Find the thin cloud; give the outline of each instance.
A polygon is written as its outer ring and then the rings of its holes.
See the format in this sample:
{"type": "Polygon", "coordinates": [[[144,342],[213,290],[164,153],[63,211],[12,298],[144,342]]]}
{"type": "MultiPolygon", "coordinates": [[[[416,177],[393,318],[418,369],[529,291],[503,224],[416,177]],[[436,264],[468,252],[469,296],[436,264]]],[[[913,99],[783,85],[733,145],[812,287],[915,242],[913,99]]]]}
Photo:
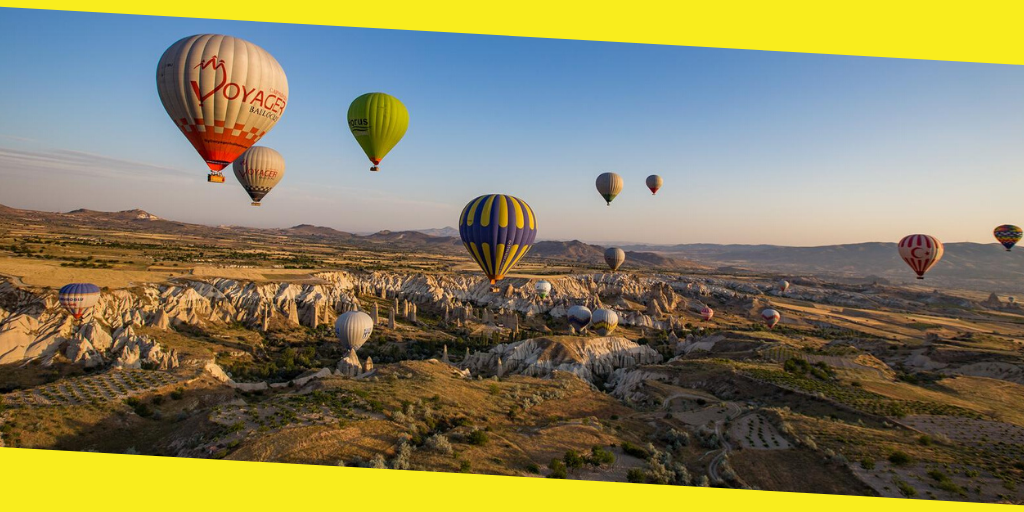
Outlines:
{"type": "Polygon", "coordinates": [[[190,172],[170,167],[115,158],[102,155],[70,150],[58,149],[46,151],[35,151],[0,148],[0,168],[5,172],[16,172],[49,180],[60,175],[71,175],[122,180],[170,182],[192,182],[196,180],[190,172]]]}

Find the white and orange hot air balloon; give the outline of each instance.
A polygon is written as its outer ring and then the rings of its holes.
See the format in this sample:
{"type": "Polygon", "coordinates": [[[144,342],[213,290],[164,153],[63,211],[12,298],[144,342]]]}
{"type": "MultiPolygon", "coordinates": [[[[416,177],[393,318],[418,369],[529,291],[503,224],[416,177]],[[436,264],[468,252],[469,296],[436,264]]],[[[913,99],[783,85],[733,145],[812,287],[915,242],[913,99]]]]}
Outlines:
{"type": "Polygon", "coordinates": [[[914,271],[917,275],[919,279],[923,279],[924,274],[941,259],[944,249],[942,243],[937,239],[929,235],[917,234],[913,234],[905,237],[899,242],[898,247],[899,253],[901,257],[914,271]]]}
{"type": "Polygon", "coordinates": [[[260,202],[283,177],[285,172],[285,163],[283,157],[276,151],[270,148],[261,146],[253,146],[234,162],[232,166],[235,176],[252,199],[252,206],[259,206],[260,202]]]}
{"type": "Polygon", "coordinates": [[[766,309],[761,312],[761,317],[763,322],[771,329],[781,320],[781,316],[776,310],[772,309],[766,309]]]}
{"type": "Polygon", "coordinates": [[[207,181],[221,183],[225,181],[221,171],[270,131],[282,116],[288,101],[288,83],[282,67],[268,52],[250,42],[226,35],[202,34],[184,38],[171,45],[160,58],[156,75],[158,93],[167,113],[207,164],[211,172],[207,181]]]}
{"type": "Polygon", "coordinates": [[[707,321],[711,320],[714,315],[714,311],[709,307],[706,306],[701,309],[700,313],[703,320],[707,321]]]}

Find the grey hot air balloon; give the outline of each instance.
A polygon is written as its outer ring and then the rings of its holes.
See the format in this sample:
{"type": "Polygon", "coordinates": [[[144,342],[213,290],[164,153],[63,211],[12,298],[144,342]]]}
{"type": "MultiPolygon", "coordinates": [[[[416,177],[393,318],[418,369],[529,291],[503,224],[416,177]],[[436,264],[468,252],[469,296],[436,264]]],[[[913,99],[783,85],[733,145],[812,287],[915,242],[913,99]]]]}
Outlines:
{"type": "Polygon", "coordinates": [[[790,283],[788,281],[784,280],[780,280],[778,284],[781,293],[785,293],[788,289],[790,287],[790,283]]]}
{"type": "Polygon", "coordinates": [[[590,323],[592,316],[590,309],[584,306],[576,305],[570,308],[567,313],[567,318],[569,323],[575,332],[579,332],[590,323]]]}
{"type": "Polygon", "coordinates": [[[647,177],[646,182],[647,187],[652,191],[652,195],[655,195],[658,190],[662,187],[663,183],[663,179],[658,175],[651,175],[647,177]]]}
{"type": "Polygon", "coordinates": [[[613,272],[617,270],[624,262],[626,257],[624,251],[616,247],[612,247],[605,250],[604,256],[606,263],[613,272]]]}
{"type": "Polygon", "coordinates": [[[618,323],[618,315],[612,310],[603,308],[595,310],[592,318],[593,328],[600,336],[607,336],[614,331],[618,323]]]}
{"type": "Polygon", "coordinates": [[[373,319],[367,314],[360,311],[349,311],[339,316],[335,324],[335,332],[338,339],[344,348],[358,350],[369,338],[373,330],[373,319]]]}
{"type": "Polygon", "coordinates": [[[596,181],[596,186],[599,193],[606,201],[609,206],[611,201],[620,193],[623,187],[623,179],[616,173],[607,172],[599,175],[596,181]]]}
{"type": "Polygon", "coordinates": [[[232,166],[235,176],[252,199],[252,206],[259,206],[261,201],[283,178],[285,171],[285,163],[283,157],[276,151],[268,147],[258,146],[253,146],[233,162],[232,166]]]}
{"type": "Polygon", "coordinates": [[[781,316],[778,312],[773,309],[764,309],[761,314],[762,321],[767,325],[769,329],[773,328],[780,320],[781,316]]]}

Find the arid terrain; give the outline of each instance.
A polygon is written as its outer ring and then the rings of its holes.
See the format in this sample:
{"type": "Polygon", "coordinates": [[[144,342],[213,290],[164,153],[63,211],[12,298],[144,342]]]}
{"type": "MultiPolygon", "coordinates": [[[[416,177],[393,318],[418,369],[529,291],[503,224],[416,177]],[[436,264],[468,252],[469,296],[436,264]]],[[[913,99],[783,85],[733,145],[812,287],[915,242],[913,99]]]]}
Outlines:
{"type": "Polygon", "coordinates": [[[800,274],[778,262],[785,248],[759,249],[769,255],[755,258],[749,249],[632,247],[620,272],[608,273],[600,247],[580,242],[540,242],[506,279],[491,287],[450,231],[351,234],[306,224],[283,230],[192,225],[157,218],[143,211],[45,213],[0,207],[0,442],[5,446],[368,467],[983,502],[1024,503],[1024,309],[1007,297],[1024,286],[1012,265],[984,272],[1006,253],[993,246],[948,247],[952,268],[939,267],[922,282],[894,273],[877,257],[862,271],[844,262],[831,272],[817,253],[800,274]],[[619,327],[607,336],[572,333],[565,314],[571,305],[615,309],[619,327]],[[364,310],[375,320],[371,339],[357,351],[342,350],[332,328],[339,313],[364,310]],[[78,323],[56,301],[56,290],[70,282],[91,282],[103,288],[99,304],[78,323]],[[758,320],[765,307],[779,311],[782,321],[770,330],[758,320]],[[541,300],[533,290],[539,278],[552,283],[551,296],[541,300]],[[699,316],[706,305],[716,312],[709,322],[699,316]],[[783,277],[793,284],[784,294],[776,284],[783,277]]]}

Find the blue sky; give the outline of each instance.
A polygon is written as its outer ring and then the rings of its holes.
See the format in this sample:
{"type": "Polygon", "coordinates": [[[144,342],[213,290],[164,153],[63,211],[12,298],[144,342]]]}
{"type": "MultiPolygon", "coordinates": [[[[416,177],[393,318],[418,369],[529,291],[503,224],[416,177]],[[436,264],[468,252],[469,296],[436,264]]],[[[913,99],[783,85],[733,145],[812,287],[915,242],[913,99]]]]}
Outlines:
{"type": "Polygon", "coordinates": [[[539,218],[539,238],[660,243],[764,243],[806,245],[897,240],[905,234],[922,231],[946,241],[994,242],[990,229],[1003,222],[1024,225],[1024,67],[750,51],[29,10],[0,8],[0,68],[5,78],[0,93],[0,204],[46,210],[142,208],[162,217],[191,222],[277,227],[308,223],[356,232],[454,226],[464,205],[479,194],[511,193],[529,202],[539,218]],[[268,50],[285,68],[290,90],[288,107],[277,126],[259,143],[280,151],[288,163],[285,179],[256,209],[228,171],[225,185],[206,184],[206,166],[164,112],[155,87],[155,62],[174,41],[196,33],[224,33],[250,40],[268,50]],[[400,98],[410,111],[410,131],[375,174],[346,127],[345,114],[353,97],[379,90],[400,98]],[[617,171],[626,181],[624,192],[607,208],[593,186],[596,175],[617,171]],[[651,172],[664,176],[666,186],[653,198],[643,185],[651,172]]]}

